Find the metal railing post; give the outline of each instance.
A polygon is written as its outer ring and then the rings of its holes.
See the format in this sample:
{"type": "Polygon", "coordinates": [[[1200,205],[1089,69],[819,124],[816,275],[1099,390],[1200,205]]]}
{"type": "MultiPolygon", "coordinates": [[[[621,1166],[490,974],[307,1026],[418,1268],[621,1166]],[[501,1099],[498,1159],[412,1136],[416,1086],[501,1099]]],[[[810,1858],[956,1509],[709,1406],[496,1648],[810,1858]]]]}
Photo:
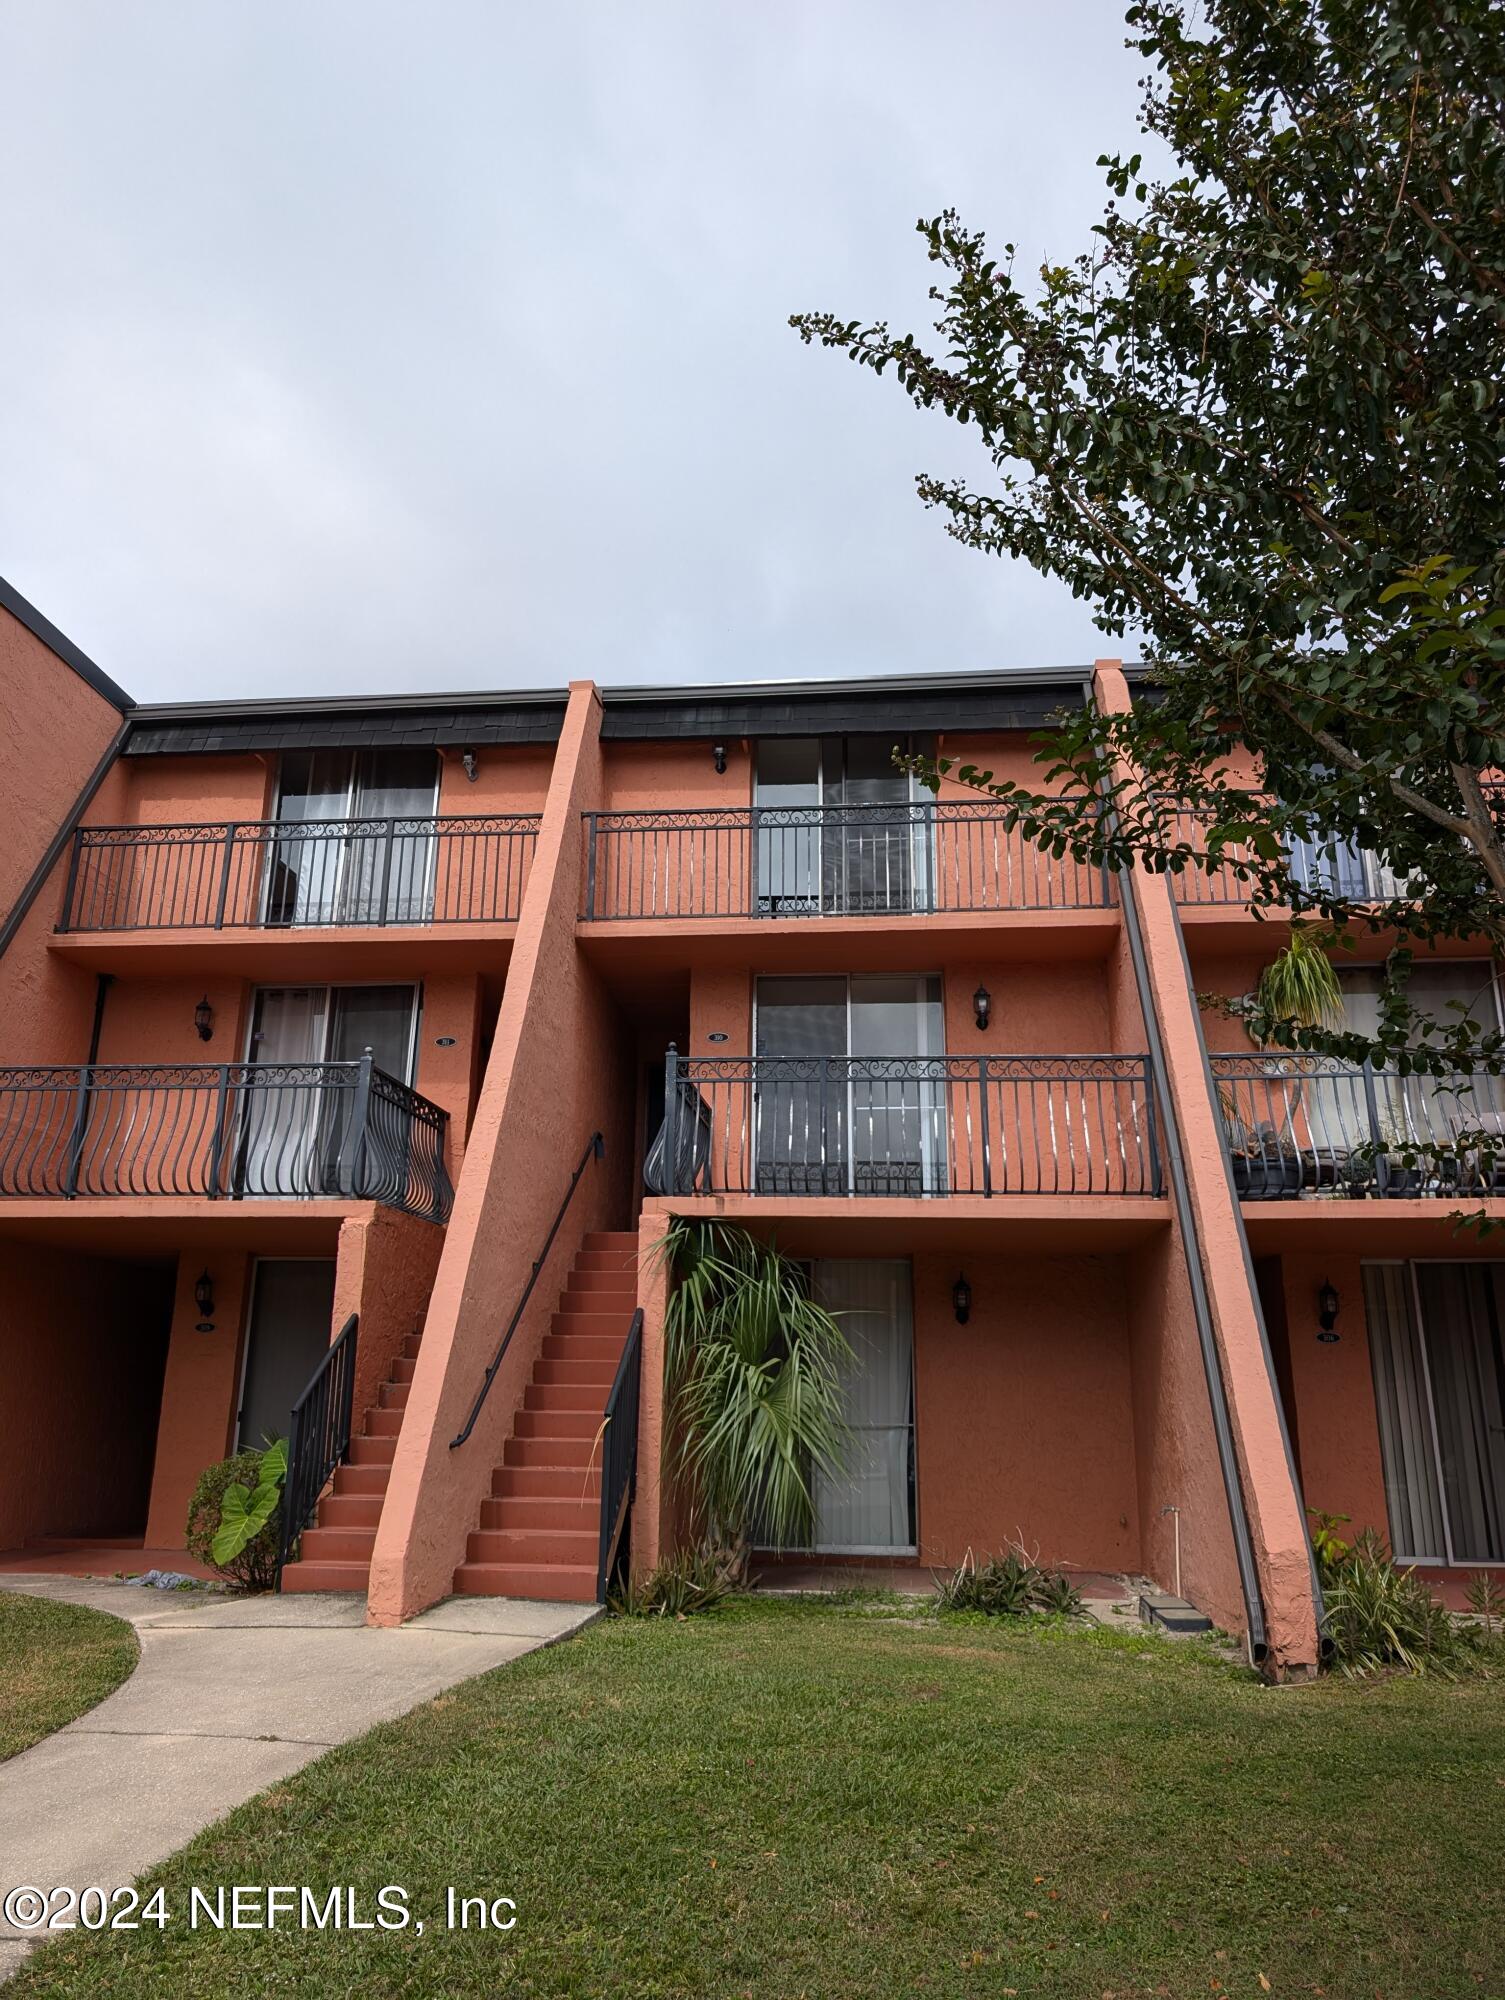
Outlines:
{"type": "Polygon", "coordinates": [[[985,1055],[977,1057],[980,1098],[980,1128],[983,1162],[983,1192],[985,1199],[992,1196],[990,1113],[988,1101],[988,1084],[989,1078],[988,1059],[985,1055]]]}
{"type": "Polygon", "coordinates": [[[220,1184],[223,1166],[229,1086],[229,1064],[221,1064],[218,1070],[215,1119],[211,1144],[207,1196],[212,1199],[219,1198],[221,1191],[220,1184]]]}
{"type": "MultiPolygon", "coordinates": [[[[1151,1194],[1158,1197],[1164,1193],[1161,1166],[1157,1124],[1158,1116],[1153,1076],[1149,1057],[1142,1058],[1141,1072],[1144,1084],[1146,1111],[1146,1133],[1151,1194]]],[[[1227,1141],[1225,1132],[1223,1142],[1226,1151],[1227,1141]]]]}
{"type": "Polygon", "coordinates": [[[346,1198],[356,1198],[357,1164],[364,1156],[371,1094],[371,1080],[374,1063],[373,1049],[367,1045],[358,1061],[352,1095],[349,1122],[340,1153],[339,1170],[339,1191],[346,1198]]]}
{"type": "Polygon", "coordinates": [[[755,805],[750,808],[749,826],[748,877],[748,915],[753,918],[759,913],[760,842],[759,838],[761,819],[759,808],[755,805]]]}
{"type": "Polygon", "coordinates": [[[233,861],[234,840],[239,823],[229,823],[222,845],[220,879],[217,896],[214,924],[216,931],[223,928],[233,861]]]}
{"type": "Polygon", "coordinates": [[[669,1194],[674,1195],[681,1193],[678,1144],[679,1106],[679,1058],[676,1044],[671,1042],[666,1050],[664,1123],[665,1127],[665,1160],[669,1194]]]}
{"type": "Polygon", "coordinates": [[[65,1177],[65,1196],[70,1199],[76,1196],[81,1163],[81,1156],[88,1122],[89,1096],[93,1073],[91,1064],[79,1066],[74,1122],[69,1141],[68,1161],[65,1177]]]}
{"type": "Polygon", "coordinates": [[[381,884],[376,910],[376,921],[383,923],[387,921],[388,902],[393,848],[395,836],[395,818],[389,817],[386,823],[386,832],[383,849],[381,884]]]}
{"type": "Polygon", "coordinates": [[[598,827],[596,813],[588,811],[585,815],[587,826],[586,919],[594,919],[596,914],[598,827]]]}
{"type": "Polygon", "coordinates": [[[1367,1056],[1361,1065],[1367,1118],[1374,1155],[1375,1184],[1377,1192],[1383,1195],[1387,1192],[1390,1178],[1390,1164],[1383,1145],[1372,1064],[1367,1056]]]}
{"type": "Polygon", "coordinates": [[[76,829],[74,834],[62,905],[62,916],[57,928],[59,933],[69,932],[73,911],[73,907],[84,839],[83,829],[76,829]]]}

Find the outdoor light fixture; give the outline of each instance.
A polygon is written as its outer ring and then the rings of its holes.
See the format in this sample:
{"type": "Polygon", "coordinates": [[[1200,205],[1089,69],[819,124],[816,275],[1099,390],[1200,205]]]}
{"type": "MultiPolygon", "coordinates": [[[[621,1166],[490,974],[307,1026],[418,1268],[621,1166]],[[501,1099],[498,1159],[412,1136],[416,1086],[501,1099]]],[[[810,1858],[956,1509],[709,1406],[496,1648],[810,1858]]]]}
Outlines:
{"type": "Polygon", "coordinates": [[[986,1031],[990,1025],[991,1011],[991,995],[987,988],[980,984],[973,995],[974,1013],[977,1028],[981,1031],[986,1031]]]}
{"type": "Polygon", "coordinates": [[[1324,1333],[1332,1333],[1340,1306],[1339,1294],[1329,1279],[1325,1278],[1317,1292],[1318,1323],[1324,1333]]]}
{"type": "Polygon", "coordinates": [[[215,1305],[214,1289],[211,1275],[206,1267],[201,1273],[195,1285],[194,1291],[195,1305],[206,1320],[213,1314],[215,1305]]]}
{"type": "Polygon", "coordinates": [[[713,756],[715,772],[719,775],[724,775],[727,769],[727,751],[724,743],[718,743],[713,746],[713,756]]]}
{"type": "Polygon", "coordinates": [[[201,1041],[207,1042],[213,1037],[215,1016],[214,1010],[206,994],[196,1006],[193,1017],[195,1029],[201,1041]]]}
{"type": "Polygon", "coordinates": [[[477,781],[478,769],[478,757],[474,748],[466,748],[462,754],[461,761],[467,780],[473,783],[477,781]]]}
{"type": "Polygon", "coordinates": [[[971,1288],[965,1276],[959,1274],[952,1287],[952,1297],[955,1316],[958,1323],[965,1325],[970,1317],[972,1298],[971,1288]]]}

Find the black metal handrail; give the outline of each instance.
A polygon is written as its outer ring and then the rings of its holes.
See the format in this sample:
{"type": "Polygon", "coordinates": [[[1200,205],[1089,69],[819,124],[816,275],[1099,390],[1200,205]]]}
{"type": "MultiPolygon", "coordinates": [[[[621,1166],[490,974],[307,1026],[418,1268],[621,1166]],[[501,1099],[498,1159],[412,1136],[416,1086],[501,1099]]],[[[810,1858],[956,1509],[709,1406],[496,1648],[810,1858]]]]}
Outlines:
{"type": "Polygon", "coordinates": [[[1210,1059],[1235,1192],[1243,1200],[1294,1199],[1314,1190],[1335,1197],[1456,1197],[1505,1194],[1505,1077],[1484,1072],[1438,1076],[1399,1073],[1318,1055],[1271,1051],[1213,1055],[1210,1059]]]}
{"type": "Polygon", "coordinates": [[[375,1066],[369,1049],[358,1060],[320,1063],[124,1064],[0,1068],[0,1198],[175,1196],[238,1199],[257,1197],[374,1200],[441,1222],[448,1217],[452,1193],[444,1158],[447,1113],[375,1066]]]}
{"type": "Polygon", "coordinates": [[[358,1315],[352,1313],[334,1342],[325,1353],[291,1410],[286,1473],[281,1505],[281,1529],[277,1570],[278,1589],[294,1544],[313,1517],[320,1495],[336,1468],[348,1459],[352,1429],[358,1315]]]}
{"type": "Polygon", "coordinates": [[[1104,868],[1040,846],[1011,821],[1011,809],[1000,802],[981,800],[886,804],[643,810],[584,813],[587,861],[582,916],[593,921],[749,916],[760,917],[879,916],[1065,907],[1102,908],[1113,903],[1112,879],[1104,868]]]}
{"type": "Polygon", "coordinates": [[[300,821],[222,821],[190,824],[85,827],[75,834],[59,932],[203,928],[410,925],[517,921],[541,816],[521,814],[417,815],[300,821]]]}
{"type": "Polygon", "coordinates": [[[1154,1096],[1145,1055],[906,1057],[899,1058],[775,1057],[684,1058],[671,1046],[666,1057],[665,1118],[644,1165],[650,1190],[670,1196],[718,1193],[853,1197],[1042,1194],[1158,1195],[1162,1191],[1154,1096]]]}
{"type": "Polygon", "coordinates": [[[596,1601],[605,1603],[635,1488],[641,1356],[644,1312],[636,1309],[606,1403],[602,1439],[601,1503],[596,1601]]]}
{"type": "Polygon", "coordinates": [[[482,1384],[464,1425],[458,1434],[450,1440],[450,1450],[463,1445],[471,1433],[537,1282],[538,1278],[588,1163],[593,1158],[599,1160],[604,1154],[604,1135],[598,1131],[593,1134],[572,1175],[566,1192],[537,1257],[533,1260],[529,1277],[505,1330],[492,1362],[486,1371],[482,1384]]]}

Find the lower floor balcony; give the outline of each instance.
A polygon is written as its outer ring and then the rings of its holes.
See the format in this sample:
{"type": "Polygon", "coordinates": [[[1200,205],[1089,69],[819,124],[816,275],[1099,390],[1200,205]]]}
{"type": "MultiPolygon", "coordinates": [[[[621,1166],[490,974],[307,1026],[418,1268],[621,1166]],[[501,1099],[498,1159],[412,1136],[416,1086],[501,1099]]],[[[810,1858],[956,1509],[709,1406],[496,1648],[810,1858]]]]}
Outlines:
{"type": "Polygon", "coordinates": [[[1162,1190],[1154,1097],[1145,1056],[791,1057],[787,1056],[681,1057],[671,1048],[666,1067],[664,1120],[645,1162],[645,1180],[655,1194],[841,1197],[1158,1196],[1162,1190]]]}
{"type": "Polygon", "coordinates": [[[0,1199],[36,1200],[121,1197],[326,1199],[379,1202],[442,1223],[448,1215],[453,1194],[445,1164],[446,1113],[374,1065],[369,1052],[359,1060],[309,1063],[129,1064],[0,1068],[0,1199]]]}
{"type": "Polygon", "coordinates": [[[1210,1058],[1236,1195],[1242,1200],[1400,1198],[1488,1198],[1505,1194],[1505,1078],[1489,1074],[1403,1075],[1321,1056],[1267,1051],[1210,1058]]]}

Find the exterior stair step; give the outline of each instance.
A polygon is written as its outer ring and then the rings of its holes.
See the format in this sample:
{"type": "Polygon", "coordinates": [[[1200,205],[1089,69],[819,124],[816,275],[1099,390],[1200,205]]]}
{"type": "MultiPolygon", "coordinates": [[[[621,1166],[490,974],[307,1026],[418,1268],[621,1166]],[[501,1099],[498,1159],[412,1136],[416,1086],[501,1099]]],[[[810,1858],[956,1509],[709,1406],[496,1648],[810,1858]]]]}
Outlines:
{"type": "Polygon", "coordinates": [[[458,1566],[454,1581],[457,1594],[489,1595],[543,1601],[590,1603],[596,1599],[596,1566],[467,1563],[458,1566]]]}
{"type": "Polygon", "coordinates": [[[318,1505],[317,1526],[321,1529],[330,1528],[369,1529],[373,1535],[380,1522],[384,1494],[340,1493],[336,1491],[325,1495],[318,1505]]]}
{"type": "Polygon", "coordinates": [[[492,1494],[499,1497],[513,1495],[519,1498],[557,1498],[569,1500],[585,1496],[593,1507],[599,1505],[601,1478],[599,1463],[586,1467],[547,1465],[502,1465],[494,1469],[492,1477],[492,1494]]]}
{"type": "Polygon", "coordinates": [[[300,1561],[284,1569],[281,1587],[284,1593],[341,1592],[358,1592],[364,1594],[369,1588],[369,1561],[358,1562],[300,1561]]]}
{"type": "Polygon", "coordinates": [[[396,1437],[395,1433],[378,1437],[364,1434],[355,1436],[351,1443],[351,1464],[356,1467],[375,1467],[390,1468],[395,1455],[396,1437]]]}
{"type": "Polygon", "coordinates": [[[597,1534],[599,1529],[599,1496],[581,1497],[577,1486],[576,1494],[566,1497],[545,1497],[506,1495],[482,1501],[480,1523],[481,1530],[559,1530],[597,1534]]]}

